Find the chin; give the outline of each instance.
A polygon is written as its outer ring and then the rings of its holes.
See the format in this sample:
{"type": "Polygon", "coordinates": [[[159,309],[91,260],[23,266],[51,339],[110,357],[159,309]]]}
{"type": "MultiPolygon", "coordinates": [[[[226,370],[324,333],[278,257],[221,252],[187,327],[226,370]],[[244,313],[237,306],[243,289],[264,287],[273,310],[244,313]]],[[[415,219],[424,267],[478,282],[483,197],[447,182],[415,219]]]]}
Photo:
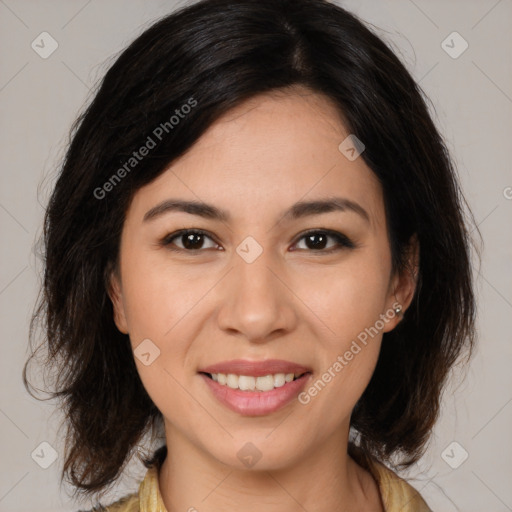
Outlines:
{"type": "MultiPolygon", "coordinates": [[[[255,431],[252,430],[243,435],[238,434],[223,443],[216,443],[211,446],[205,445],[205,449],[216,459],[227,466],[236,470],[261,471],[276,471],[284,469],[295,464],[300,455],[297,449],[299,447],[304,448],[303,444],[298,437],[295,443],[283,430],[281,437],[272,433],[269,437],[269,429],[255,431]]],[[[212,444],[210,439],[208,444],[212,444]]]]}

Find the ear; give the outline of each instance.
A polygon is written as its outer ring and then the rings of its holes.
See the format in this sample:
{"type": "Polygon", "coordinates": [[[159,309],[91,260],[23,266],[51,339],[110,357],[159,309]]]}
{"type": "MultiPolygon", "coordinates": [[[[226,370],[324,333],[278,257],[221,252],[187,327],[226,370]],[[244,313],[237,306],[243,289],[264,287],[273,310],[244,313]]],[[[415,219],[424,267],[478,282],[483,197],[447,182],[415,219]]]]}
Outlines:
{"type": "Polygon", "coordinates": [[[401,306],[401,313],[395,314],[391,320],[387,322],[383,332],[391,331],[400,321],[403,315],[410,305],[414,297],[417,285],[419,272],[419,262],[420,248],[418,239],[415,233],[409,240],[406,258],[406,264],[401,273],[394,275],[390,283],[389,293],[386,304],[386,312],[392,310],[394,311],[397,306],[401,306]]]}
{"type": "Polygon", "coordinates": [[[123,298],[120,278],[116,270],[112,270],[110,273],[109,280],[108,293],[113,305],[114,317],[114,321],[119,331],[125,334],[128,334],[128,329],[123,298]]]}

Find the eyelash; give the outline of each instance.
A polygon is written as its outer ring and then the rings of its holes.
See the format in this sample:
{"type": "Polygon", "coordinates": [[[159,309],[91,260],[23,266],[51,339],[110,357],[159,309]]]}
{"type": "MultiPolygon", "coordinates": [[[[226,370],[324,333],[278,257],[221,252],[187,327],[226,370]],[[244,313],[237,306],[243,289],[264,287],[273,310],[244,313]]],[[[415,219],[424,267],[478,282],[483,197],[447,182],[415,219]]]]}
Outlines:
{"type": "MultiPolygon", "coordinates": [[[[298,249],[321,254],[329,254],[337,251],[343,248],[352,249],[357,247],[355,243],[343,234],[336,231],[325,229],[313,229],[301,234],[300,236],[294,244],[295,245],[308,236],[315,234],[323,234],[335,240],[338,245],[329,249],[322,249],[318,250],[310,249],[298,249]]],[[[161,245],[168,248],[170,250],[178,252],[199,253],[205,249],[188,249],[171,247],[174,239],[191,234],[202,235],[209,238],[215,243],[217,243],[209,233],[200,229],[183,229],[168,235],[161,240],[161,245]]]]}

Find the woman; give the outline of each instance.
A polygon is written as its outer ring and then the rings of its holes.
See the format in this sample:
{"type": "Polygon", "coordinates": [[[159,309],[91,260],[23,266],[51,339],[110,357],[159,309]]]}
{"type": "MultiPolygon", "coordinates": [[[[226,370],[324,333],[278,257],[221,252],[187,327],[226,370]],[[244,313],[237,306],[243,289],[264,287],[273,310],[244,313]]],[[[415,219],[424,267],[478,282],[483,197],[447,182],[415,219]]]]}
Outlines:
{"type": "Polygon", "coordinates": [[[110,68],[90,106],[78,121],[45,217],[45,290],[33,321],[45,321],[48,368],[58,368],[55,395],[61,399],[67,421],[66,455],[63,473],[79,492],[97,496],[115,482],[146,436],[165,436],[164,446],[144,458],[148,470],[138,490],[105,509],[112,511],[315,510],[430,511],[425,499],[396,473],[420,459],[439,413],[441,392],[454,362],[474,347],[474,297],[470,263],[470,243],[459,186],[447,150],[431,119],[418,86],[390,49],[350,13],[324,0],[204,0],[160,20],[135,40],[110,68]]]}

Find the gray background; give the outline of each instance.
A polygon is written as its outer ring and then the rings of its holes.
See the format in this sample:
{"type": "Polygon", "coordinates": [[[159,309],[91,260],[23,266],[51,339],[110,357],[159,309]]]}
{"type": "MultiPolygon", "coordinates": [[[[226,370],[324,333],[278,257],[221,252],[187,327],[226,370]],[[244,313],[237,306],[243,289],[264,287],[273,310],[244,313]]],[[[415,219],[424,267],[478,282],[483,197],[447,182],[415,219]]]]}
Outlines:
{"type": "MultiPolygon", "coordinates": [[[[424,459],[407,474],[435,511],[496,512],[512,511],[512,371],[512,320],[512,231],[510,227],[512,207],[512,178],[510,153],[512,130],[511,0],[378,0],[350,1],[340,3],[378,28],[377,32],[393,46],[432,101],[432,112],[454,156],[465,193],[484,239],[485,247],[481,269],[474,265],[479,297],[479,347],[464,381],[464,371],[457,371],[443,398],[443,411],[424,459]],[[455,30],[470,46],[457,58],[450,57],[441,44],[455,30]]],[[[39,443],[47,441],[61,455],[61,436],[57,430],[60,417],[51,402],[37,402],[26,394],[21,379],[21,369],[27,354],[28,323],[40,281],[41,266],[32,249],[40,233],[44,206],[66,144],[70,125],[86,100],[91,99],[92,88],[120,50],[157,18],[172,11],[178,4],[174,1],[68,0],[0,0],[0,162],[0,223],[1,247],[0,288],[1,340],[0,435],[0,511],[72,511],[88,504],[74,502],[66,495],[67,486],[58,487],[62,455],[46,470],[38,464],[50,462],[51,449],[39,443]],[[30,45],[45,30],[59,43],[56,51],[44,60],[30,45]]],[[[133,463],[126,477],[107,499],[112,499],[135,487],[144,470],[133,463]]],[[[463,41],[453,36],[446,41],[452,53],[460,51],[463,41]]]]}

